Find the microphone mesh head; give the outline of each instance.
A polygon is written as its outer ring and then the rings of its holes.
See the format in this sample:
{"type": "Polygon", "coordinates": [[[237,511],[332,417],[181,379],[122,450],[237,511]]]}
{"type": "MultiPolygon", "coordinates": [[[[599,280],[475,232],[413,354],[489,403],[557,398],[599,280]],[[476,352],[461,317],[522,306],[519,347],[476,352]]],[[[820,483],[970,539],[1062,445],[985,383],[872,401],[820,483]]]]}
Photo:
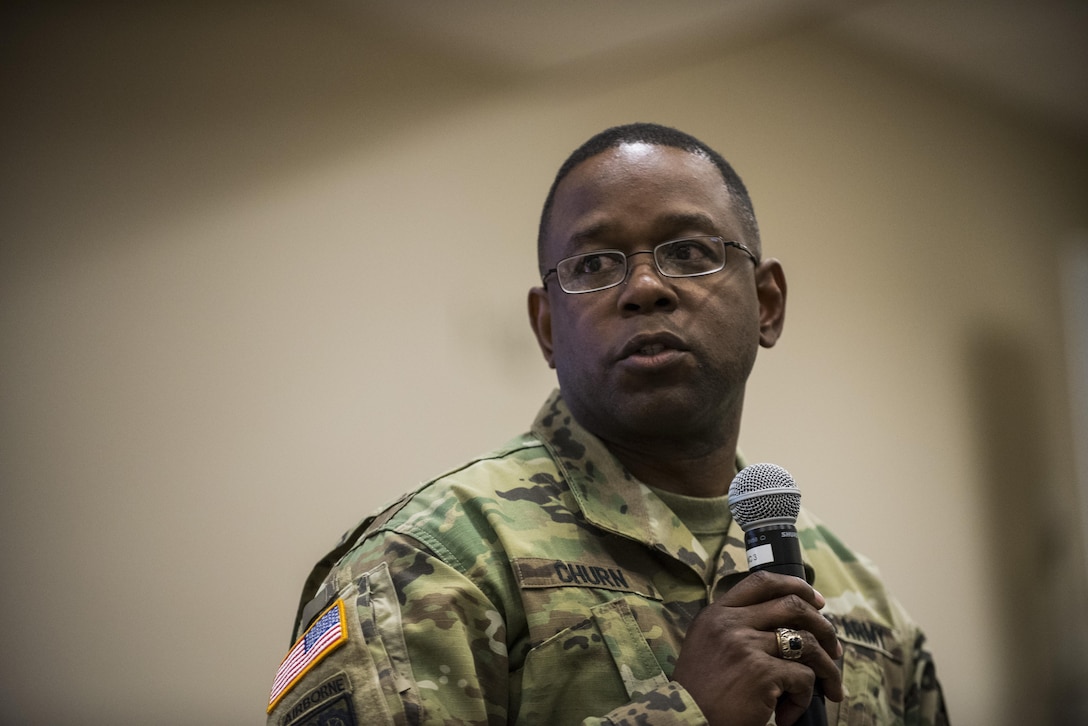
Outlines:
{"type": "Polygon", "coordinates": [[[773,464],[763,463],[745,467],[734,479],[729,488],[728,501],[734,518],[745,532],[755,526],[781,522],[794,524],[800,509],[800,492],[790,474],[783,468],[773,464]]]}

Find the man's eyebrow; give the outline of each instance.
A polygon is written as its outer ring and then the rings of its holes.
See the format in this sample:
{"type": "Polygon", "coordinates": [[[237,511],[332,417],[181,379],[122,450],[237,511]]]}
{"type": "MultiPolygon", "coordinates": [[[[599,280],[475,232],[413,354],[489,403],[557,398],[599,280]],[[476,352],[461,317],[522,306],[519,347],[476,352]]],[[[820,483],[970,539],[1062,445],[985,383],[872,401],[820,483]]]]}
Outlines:
{"type": "MultiPolygon", "coordinates": [[[[717,225],[711,216],[702,212],[673,212],[660,215],[653,223],[656,232],[663,234],[670,234],[673,230],[694,229],[709,231],[717,231],[717,225]]],[[[568,239],[569,246],[574,246],[581,242],[590,241],[623,233],[620,225],[610,221],[599,221],[572,233],[568,239]]]]}
{"type": "Polygon", "coordinates": [[[562,252],[563,256],[578,254],[585,246],[590,245],[595,241],[602,238],[606,239],[613,235],[618,233],[620,226],[613,222],[607,221],[600,221],[574,232],[565,240],[562,252]]]}
{"type": "MultiPolygon", "coordinates": [[[[661,237],[657,242],[665,241],[675,234],[682,234],[693,231],[720,234],[718,227],[711,216],[704,212],[675,212],[663,214],[653,222],[654,235],[661,237]]],[[[602,239],[613,239],[624,234],[622,225],[613,221],[603,220],[591,224],[572,233],[565,242],[563,254],[568,255],[577,253],[583,246],[602,239]]]]}
{"type": "Polygon", "coordinates": [[[618,229],[619,225],[608,221],[602,221],[593,224],[580,230],[573,232],[568,239],[569,246],[574,246],[579,243],[596,239],[602,237],[606,237],[613,233],[618,229]]]}
{"type": "Polygon", "coordinates": [[[665,229],[697,228],[701,230],[710,231],[717,231],[717,226],[713,219],[707,214],[700,212],[686,212],[682,213],[672,213],[664,215],[657,220],[657,225],[665,229]]]}

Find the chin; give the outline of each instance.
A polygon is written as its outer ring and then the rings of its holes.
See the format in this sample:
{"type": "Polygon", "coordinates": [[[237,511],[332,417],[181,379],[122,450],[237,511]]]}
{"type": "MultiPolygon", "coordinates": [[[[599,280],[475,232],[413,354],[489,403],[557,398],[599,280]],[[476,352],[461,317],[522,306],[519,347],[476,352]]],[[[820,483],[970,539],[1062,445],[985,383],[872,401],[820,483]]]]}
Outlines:
{"type": "Polygon", "coordinates": [[[708,421],[721,414],[721,399],[719,395],[709,395],[705,392],[672,388],[641,391],[623,395],[612,408],[613,414],[619,425],[633,433],[638,432],[644,435],[669,436],[691,431],[705,431],[708,421]]]}

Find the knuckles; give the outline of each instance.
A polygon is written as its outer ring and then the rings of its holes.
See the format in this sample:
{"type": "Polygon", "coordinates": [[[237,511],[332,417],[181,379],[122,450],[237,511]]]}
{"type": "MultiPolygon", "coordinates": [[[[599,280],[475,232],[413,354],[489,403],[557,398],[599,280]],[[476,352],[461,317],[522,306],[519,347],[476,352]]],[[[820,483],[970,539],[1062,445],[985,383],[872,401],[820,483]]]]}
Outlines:
{"type": "Polygon", "coordinates": [[[757,570],[752,572],[744,578],[743,582],[752,585],[757,589],[761,589],[772,586],[776,579],[776,576],[770,572],[765,570],[757,570]]]}
{"type": "Polygon", "coordinates": [[[813,608],[809,603],[799,596],[795,594],[789,594],[780,598],[781,605],[788,615],[793,616],[807,615],[813,608]]]}

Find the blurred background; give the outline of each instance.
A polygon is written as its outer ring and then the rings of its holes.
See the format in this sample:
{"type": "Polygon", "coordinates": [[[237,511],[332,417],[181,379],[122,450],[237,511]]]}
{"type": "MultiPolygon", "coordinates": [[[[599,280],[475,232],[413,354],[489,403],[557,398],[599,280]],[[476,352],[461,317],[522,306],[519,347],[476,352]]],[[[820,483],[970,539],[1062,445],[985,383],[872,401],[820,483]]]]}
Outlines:
{"type": "Polygon", "coordinates": [[[751,461],[773,461],[792,470],[810,508],[879,565],[900,599],[927,630],[955,725],[1084,724],[1088,609],[1085,543],[1088,341],[1088,13],[1083,2],[802,2],[793,0],[530,2],[470,0],[317,0],[305,3],[6,4],[0,20],[0,610],[3,632],[0,722],[24,724],[261,724],[273,673],[287,649],[298,592],[310,566],[358,519],[411,487],[525,430],[554,383],[528,328],[524,292],[536,282],[534,242],[539,208],[558,165],[579,143],[606,126],[644,119],[677,126],[705,140],[733,162],[751,189],[767,253],[782,259],[790,282],[789,315],[781,344],[761,354],[749,391],[742,447],[751,461]]]}

